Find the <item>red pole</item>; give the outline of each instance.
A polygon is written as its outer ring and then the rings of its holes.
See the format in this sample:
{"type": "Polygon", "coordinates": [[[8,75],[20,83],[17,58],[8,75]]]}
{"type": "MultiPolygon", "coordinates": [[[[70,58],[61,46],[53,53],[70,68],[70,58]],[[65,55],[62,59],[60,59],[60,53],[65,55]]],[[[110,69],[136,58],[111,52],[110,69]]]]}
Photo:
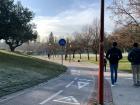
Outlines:
{"type": "Polygon", "coordinates": [[[103,68],[104,62],[104,0],[101,0],[101,8],[100,23],[100,36],[99,51],[99,55],[100,53],[99,58],[100,61],[99,62],[99,67],[98,82],[98,103],[101,105],[105,104],[104,103],[104,66],[103,68]]]}

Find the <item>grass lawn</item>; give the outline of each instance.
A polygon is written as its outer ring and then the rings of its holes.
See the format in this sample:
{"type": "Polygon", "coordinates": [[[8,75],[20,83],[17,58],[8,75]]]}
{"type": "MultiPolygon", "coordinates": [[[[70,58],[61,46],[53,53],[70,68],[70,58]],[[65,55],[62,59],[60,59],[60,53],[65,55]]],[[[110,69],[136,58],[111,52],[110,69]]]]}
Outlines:
{"type": "Polygon", "coordinates": [[[131,64],[128,60],[126,56],[124,56],[123,59],[120,60],[119,65],[119,70],[130,72],[131,72],[131,64]]]}
{"type": "Polygon", "coordinates": [[[64,72],[65,72],[66,68],[66,67],[61,65],[46,61],[31,57],[31,56],[22,55],[9,52],[1,51],[0,52],[0,97],[26,88],[36,85],[40,83],[48,80],[59,75],[64,72]]]}
{"type": "MultiPolygon", "coordinates": [[[[127,56],[123,56],[123,60],[122,58],[119,63],[119,68],[118,69],[122,71],[131,72],[131,65],[129,61],[127,60],[127,56]]],[[[82,57],[83,58],[79,61],[86,62],[88,62],[96,64],[98,64],[98,61],[95,61],[95,56],[92,54],[90,54],[90,60],[87,59],[87,55],[84,54],[82,57]]],[[[72,60],[74,61],[78,61],[79,58],[80,60],[79,55],[75,55],[77,56],[72,60]]],[[[108,61],[107,66],[109,66],[109,62],[108,61]]]]}

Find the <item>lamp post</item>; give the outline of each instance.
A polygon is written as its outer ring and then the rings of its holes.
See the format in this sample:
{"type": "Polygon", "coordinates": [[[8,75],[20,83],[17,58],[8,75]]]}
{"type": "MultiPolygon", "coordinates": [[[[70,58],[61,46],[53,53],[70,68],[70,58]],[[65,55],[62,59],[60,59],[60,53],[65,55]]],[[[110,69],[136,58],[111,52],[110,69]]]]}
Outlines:
{"type": "Polygon", "coordinates": [[[104,59],[104,0],[101,0],[101,8],[100,23],[100,36],[99,49],[100,57],[99,58],[100,60],[99,65],[98,80],[98,103],[101,105],[105,104],[104,103],[104,70],[103,66],[104,62],[103,57],[104,59]]]}

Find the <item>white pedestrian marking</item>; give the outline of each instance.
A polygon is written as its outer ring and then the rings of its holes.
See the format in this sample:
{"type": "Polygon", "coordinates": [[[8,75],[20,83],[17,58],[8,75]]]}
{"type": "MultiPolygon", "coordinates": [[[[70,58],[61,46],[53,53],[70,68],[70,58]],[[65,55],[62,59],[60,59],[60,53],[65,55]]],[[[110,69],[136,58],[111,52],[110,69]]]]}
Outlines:
{"type": "Polygon", "coordinates": [[[67,96],[69,97],[65,97],[55,100],[52,101],[63,103],[69,104],[73,105],[71,104],[76,105],[80,105],[80,103],[76,100],[78,99],[76,99],[72,96],[67,96]]]}
{"type": "Polygon", "coordinates": [[[64,91],[62,90],[59,91],[47,99],[43,101],[40,103],[38,104],[42,105],[49,101],[64,91]]]}
{"type": "Polygon", "coordinates": [[[71,74],[76,75],[80,75],[81,71],[80,73],[80,70],[71,70],[71,74]]]}
{"type": "Polygon", "coordinates": [[[66,88],[70,87],[74,82],[73,80],[72,82],[71,82],[67,85],[64,87],[66,88]]]}
{"type": "Polygon", "coordinates": [[[80,79],[78,80],[85,81],[89,81],[89,82],[94,80],[84,79],[80,79]]]}
{"type": "Polygon", "coordinates": [[[90,82],[86,82],[78,81],[78,88],[80,89],[90,84],[88,83],[90,82]]]}

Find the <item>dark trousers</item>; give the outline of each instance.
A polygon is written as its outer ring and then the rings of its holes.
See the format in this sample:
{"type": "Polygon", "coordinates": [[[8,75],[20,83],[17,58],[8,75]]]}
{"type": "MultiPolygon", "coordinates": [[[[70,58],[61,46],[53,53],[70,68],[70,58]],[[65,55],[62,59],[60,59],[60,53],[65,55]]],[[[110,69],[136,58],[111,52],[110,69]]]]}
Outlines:
{"type": "Polygon", "coordinates": [[[140,65],[132,65],[133,78],[134,84],[135,85],[140,86],[140,65]]]}
{"type": "Polygon", "coordinates": [[[114,85],[115,82],[117,82],[117,74],[118,64],[110,64],[111,77],[111,83],[114,85]]]}

